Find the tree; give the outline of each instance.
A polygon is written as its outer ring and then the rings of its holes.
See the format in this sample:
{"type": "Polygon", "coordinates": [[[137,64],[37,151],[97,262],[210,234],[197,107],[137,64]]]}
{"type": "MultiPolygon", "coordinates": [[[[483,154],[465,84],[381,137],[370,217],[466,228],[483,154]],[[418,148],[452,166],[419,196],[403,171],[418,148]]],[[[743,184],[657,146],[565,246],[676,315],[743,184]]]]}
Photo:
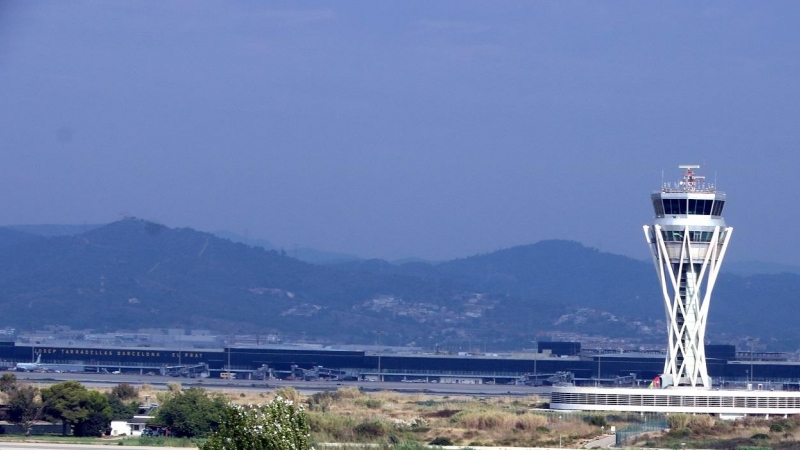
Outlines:
{"type": "Polygon", "coordinates": [[[128,419],[137,413],[139,406],[138,397],[139,391],[133,386],[126,383],[120,383],[114,387],[106,395],[110,410],[111,420],[128,419]]]}
{"type": "Polygon", "coordinates": [[[223,419],[218,431],[211,435],[205,444],[200,448],[204,450],[224,450],[233,448],[255,450],[311,450],[310,429],[304,410],[293,402],[278,396],[270,403],[266,405],[252,406],[226,405],[224,410],[223,419]]]}
{"type": "Polygon", "coordinates": [[[135,399],[128,402],[123,401],[122,399],[109,393],[110,394],[106,394],[111,416],[111,420],[129,419],[136,414],[139,408],[138,402],[135,399]]]}
{"type": "Polygon", "coordinates": [[[40,398],[40,393],[38,387],[27,385],[22,385],[15,388],[8,393],[8,416],[10,421],[19,426],[23,431],[25,436],[29,436],[34,422],[42,418],[43,414],[44,406],[40,398]]]}
{"type": "Polygon", "coordinates": [[[155,421],[169,427],[171,434],[177,437],[199,437],[206,436],[218,428],[222,418],[222,413],[226,405],[225,399],[220,395],[208,396],[205,390],[201,388],[190,388],[183,391],[178,392],[169,397],[158,409],[155,421]]]}
{"type": "Polygon", "coordinates": [[[94,391],[90,391],[76,381],[66,381],[52,386],[41,391],[41,396],[45,406],[45,413],[53,419],[62,421],[62,434],[67,436],[70,425],[75,434],[80,436],[91,435],[99,436],[103,429],[107,428],[110,422],[111,412],[106,396],[94,391]]]}
{"type": "Polygon", "coordinates": [[[85,402],[85,406],[88,412],[85,419],[81,420],[74,424],[72,433],[76,436],[92,436],[99,437],[110,431],[111,410],[106,396],[96,391],[87,391],[85,402]]]}
{"type": "Polygon", "coordinates": [[[113,387],[109,393],[109,397],[115,397],[121,400],[133,400],[138,399],[139,392],[135,387],[129,384],[125,383],[121,383],[113,387]]]}
{"type": "Polygon", "coordinates": [[[6,373],[0,377],[0,391],[7,394],[11,391],[17,387],[17,379],[15,375],[6,373]]]}

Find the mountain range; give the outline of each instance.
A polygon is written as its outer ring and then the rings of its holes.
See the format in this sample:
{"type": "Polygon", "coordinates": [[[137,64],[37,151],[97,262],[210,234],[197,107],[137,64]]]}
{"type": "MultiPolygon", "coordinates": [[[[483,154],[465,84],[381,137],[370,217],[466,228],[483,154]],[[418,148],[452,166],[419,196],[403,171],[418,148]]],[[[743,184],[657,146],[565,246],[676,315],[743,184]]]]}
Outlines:
{"type": "MultiPolygon", "coordinates": [[[[301,261],[283,251],[250,245],[188,228],[172,228],[135,218],[129,218],[105,225],[89,226],[66,234],[40,233],[24,228],[0,228],[0,325],[28,328],[48,324],[103,330],[173,327],[212,329],[227,332],[277,333],[287,338],[300,337],[326,342],[466,347],[466,341],[487,342],[494,348],[520,348],[539,338],[587,335],[623,339],[631,343],[659,343],[665,341],[664,309],[652,263],[606,253],[569,241],[546,241],[434,264],[415,260],[402,263],[354,259],[320,265],[301,261]]],[[[800,289],[800,275],[789,273],[742,276],[726,272],[718,281],[709,315],[708,342],[742,343],[749,337],[759,337],[760,345],[774,350],[796,350],[800,341],[792,305],[800,289]]]]}

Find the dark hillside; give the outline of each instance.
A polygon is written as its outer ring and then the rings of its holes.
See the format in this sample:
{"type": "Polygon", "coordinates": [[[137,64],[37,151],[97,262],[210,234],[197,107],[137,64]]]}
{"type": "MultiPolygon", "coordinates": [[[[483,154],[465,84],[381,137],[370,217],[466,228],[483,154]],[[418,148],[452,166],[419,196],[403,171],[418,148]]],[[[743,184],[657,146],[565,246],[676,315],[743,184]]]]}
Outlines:
{"type": "Polygon", "coordinates": [[[0,247],[11,246],[29,242],[40,239],[40,237],[32,234],[6,227],[0,227],[0,247]]]}
{"type": "Polygon", "coordinates": [[[434,283],[423,279],[390,274],[357,273],[308,264],[272,251],[240,244],[189,229],[175,229],[136,219],[127,219],[72,237],[56,237],[0,249],[0,313],[7,321],[24,326],[32,324],[66,324],[75,327],[102,328],[124,328],[176,326],[263,331],[273,329],[324,336],[374,335],[377,330],[409,336],[424,334],[422,322],[406,318],[416,303],[443,305],[464,295],[455,283],[434,283]],[[377,298],[393,299],[387,305],[370,303],[377,298]]]}
{"type": "Polygon", "coordinates": [[[594,307],[606,310],[613,310],[615,314],[627,316],[651,316],[654,308],[660,313],[660,295],[655,274],[651,265],[623,256],[600,252],[571,241],[552,240],[500,250],[489,254],[479,255],[448,262],[435,266],[440,276],[461,280],[471,280],[474,286],[484,291],[505,294],[524,302],[534,303],[543,300],[574,307],[594,307]]]}
{"type": "MultiPolygon", "coordinates": [[[[487,313],[486,322],[507,325],[509,330],[538,329],[557,330],[633,338],[646,335],[656,342],[663,341],[665,334],[663,299],[652,263],[598,251],[574,242],[554,240],[510,248],[433,265],[422,263],[395,265],[379,260],[353,262],[340,265],[343,270],[350,270],[411,275],[427,279],[447,280],[470,286],[477,292],[482,292],[502,298],[501,306],[487,313]]],[[[710,307],[708,334],[710,342],[735,342],[749,336],[757,336],[770,343],[770,348],[794,350],[800,343],[800,327],[795,326],[799,318],[794,307],[800,287],[800,275],[787,273],[744,277],[722,272],[717,282],[710,307]]]]}
{"type": "MultiPolygon", "coordinates": [[[[299,261],[280,252],[234,242],[188,228],[174,229],[138,219],[126,219],[74,236],[40,237],[0,228],[0,316],[5,324],[21,328],[49,324],[108,330],[174,326],[217,329],[221,331],[278,332],[283,336],[303,336],[335,342],[449,345],[461,349],[471,340],[521,347],[540,333],[568,332],[658,342],[665,340],[664,309],[653,267],[648,263],[602,252],[568,241],[546,241],[433,265],[414,261],[399,265],[380,260],[355,261],[333,265],[316,265],[299,261]]],[[[800,287],[800,275],[786,274],[743,277],[724,273],[719,279],[711,307],[708,335],[711,342],[728,342],[748,336],[757,336],[777,348],[794,350],[800,343],[795,304],[800,287]]]]}

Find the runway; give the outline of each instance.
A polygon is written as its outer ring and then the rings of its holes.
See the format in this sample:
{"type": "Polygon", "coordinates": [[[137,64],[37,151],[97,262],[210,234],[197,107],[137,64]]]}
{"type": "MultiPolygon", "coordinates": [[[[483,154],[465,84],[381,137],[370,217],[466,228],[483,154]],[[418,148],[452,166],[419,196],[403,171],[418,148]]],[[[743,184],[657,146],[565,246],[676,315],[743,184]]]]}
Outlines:
{"type": "Polygon", "coordinates": [[[138,387],[146,383],[157,389],[166,389],[168,383],[180,383],[182,387],[200,387],[210,390],[259,391],[269,392],[284,387],[290,386],[305,394],[331,390],[347,387],[353,387],[368,391],[392,390],[396,392],[413,394],[495,396],[512,396],[517,397],[533,395],[549,397],[550,388],[541,386],[473,384],[421,383],[345,381],[231,380],[204,378],[189,378],[120,374],[11,372],[20,380],[47,386],[63,381],[74,380],[92,388],[110,388],[121,383],[127,383],[138,387]]]}

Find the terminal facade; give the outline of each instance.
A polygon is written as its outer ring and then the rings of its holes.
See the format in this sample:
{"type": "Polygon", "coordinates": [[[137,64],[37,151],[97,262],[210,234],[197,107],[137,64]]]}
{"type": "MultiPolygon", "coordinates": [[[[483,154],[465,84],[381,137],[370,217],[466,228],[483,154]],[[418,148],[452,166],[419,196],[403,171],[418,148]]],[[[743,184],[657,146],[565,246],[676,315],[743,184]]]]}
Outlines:
{"type": "MultiPolygon", "coordinates": [[[[293,367],[306,370],[318,368],[334,369],[360,379],[382,379],[388,381],[416,380],[433,381],[454,376],[480,383],[515,383],[527,381],[531,384],[552,384],[555,374],[570,373],[574,384],[616,386],[621,384],[646,386],[663,371],[665,354],[613,353],[598,353],[592,350],[580,350],[580,343],[539,343],[539,353],[494,356],[378,353],[360,351],[282,346],[229,347],[216,349],[187,349],[59,346],[18,344],[13,342],[0,342],[0,361],[8,368],[19,362],[30,363],[40,354],[42,365],[80,367],[84,370],[149,374],[162,372],[164,368],[205,364],[212,378],[230,370],[240,378],[250,378],[265,366],[278,375],[288,375],[293,367]]],[[[783,360],[777,355],[763,355],[738,354],[733,345],[706,345],[705,350],[709,374],[719,386],[751,383],[754,388],[795,390],[800,382],[800,363],[783,360]]]]}

